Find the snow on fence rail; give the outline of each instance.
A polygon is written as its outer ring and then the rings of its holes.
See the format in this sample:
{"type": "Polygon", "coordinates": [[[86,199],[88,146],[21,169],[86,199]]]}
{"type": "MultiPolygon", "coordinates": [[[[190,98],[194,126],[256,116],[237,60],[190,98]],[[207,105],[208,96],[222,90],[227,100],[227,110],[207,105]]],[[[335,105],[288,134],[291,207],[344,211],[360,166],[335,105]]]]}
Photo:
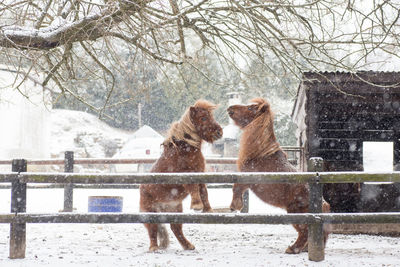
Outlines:
{"type": "MultiPolygon", "coordinates": [[[[151,164],[155,162],[159,157],[145,158],[74,158],[74,153],[71,151],[65,151],[65,159],[28,159],[27,162],[28,165],[48,165],[87,164],[151,164]]],[[[237,158],[231,157],[225,157],[223,158],[206,158],[206,164],[236,164],[237,158]]],[[[304,156],[302,147],[292,146],[282,146],[282,148],[285,152],[292,153],[298,153],[300,154],[291,160],[299,160],[301,164],[303,160],[304,156]]],[[[13,160],[7,159],[0,159],[0,165],[11,165],[13,160]]]]}
{"type": "MultiPolygon", "coordinates": [[[[159,158],[153,157],[155,158],[82,158],[74,159],[74,164],[150,164],[155,162],[159,158]]],[[[30,165],[63,165],[66,161],[63,159],[30,159],[26,161],[30,165]]],[[[209,164],[236,164],[236,158],[207,158],[206,161],[209,164]]],[[[12,160],[0,160],[0,165],[12,165],[12,160]]]]}
{"type": "Polygon", "coordinates": [[[241,172],[221,173],[208,172],[202,173],[109,173],[105,174],[93,173],[62,173],[40,172],[0,172],[0,183],[9,183],[18,180],[22,183],[51,183],[102,184],[193,184],[204,183],[211,184],[230,183],[253,184],[299,183],[310,183],[314,182],[321,183],[348,183],[371,182],[400,182],[400,172],[321,172],[253,172],[245,173],[241,172]]]}
{"type": "Polygon", "coordinates": [[[299,173],[178,173],[118,174],[92,174],[70,173],[26,173],[26,163],[17,161],[13,166],[13,172],[6,172],[0,173],[0,183],[11,182],[11,213],[0,214],[0,223],[10,223],[10,258],[24,258],[26,245],[26,223],[195,223],[218,224],[308,224],[309,229],[308,244],[308,251],[309,259],[313,261],[322,261],[324,257],[323,224],[362,223],[398,223],[400,219],[400,213],[378,213],[326,214],[322,213],[322,183],[373,182],[400,182],[400,172],[382,173],[370,173],[338,172],[322,173],[322,158],[312,158],[309,168],[315,172],[299,173]],[[121,183],[125,184],[138,183],[186,184],[197,183],[237,183],[237,182],[249,184],[288,183],[308,183],[310,187],[310,201],[309,213],[280,215],[230,214],[217,213],[211,214],[155,213],[98,214],[78,213],[32,214],[26,213],[26,193],[27,183],[81,183],[85,184],[96,183],[121,183]],[[25,169],[18,169],[18,167],[25,166],[25,169]]]}

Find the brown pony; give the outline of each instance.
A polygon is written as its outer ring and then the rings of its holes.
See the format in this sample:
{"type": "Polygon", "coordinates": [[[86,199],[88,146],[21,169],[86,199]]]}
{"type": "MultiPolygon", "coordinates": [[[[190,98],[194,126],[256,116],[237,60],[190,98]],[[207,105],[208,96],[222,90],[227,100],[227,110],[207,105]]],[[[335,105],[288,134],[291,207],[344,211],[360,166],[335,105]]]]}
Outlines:
{"type": "MultiPolygon", "coordinates": [[[[273,126],[273,114],[267,101],[261,98],[254,98],[249,105],[236,105],[228,107],[228,114],[243,131],[240,143],[240,148],[237,165],[240,172],[296,172],[296,169],[288,162],[286,154],[282,150],[275,136],[273,126]]],[[[287,210],[288,213],[304,213],[308,212],[309,196],[309,190],[307,186],[302,184],[234,184],[233,189],[233,199],[230,207],[232,211],[237,210],[241,210],[243,206],[242,195],[249,188],[263,201],[267,203],[287,210]]],[[[294,244],[290,246],[286,249],[286,253],[292,254],[296,254],[307,250],[308,228],[305,224],[295,224],[294,227],[298,233],[298,237],[294,244]]],[[[328,203],[323,202],[323,212],[329,212],[330,208],[328,203]]],[[[325,244],[329,233],[324,229],[325,233],[325,244]]]]}
{"type": "MultiPolygon", "coordinates": [[[[164,149],[162,154],[152,168],[150,172],[205,172],[205,160],[202,154],[201,149],[202,141],[212,142],[222,137],[222,128],[215,120],[212,113],[216,106],[204,100],[199,100],[187,110],[179,121],[172,124],[167,137],[162,144],[164,149]]],[[[182,201],[190,193],[192,199],[191,204],[191,208],[198,209],[203,209],[204,213],[212,211],[211,207],[209,203],[207,189],[205,184],[144,184],[140,186],[140,212],[182,212],[182,201]]],[[[148,231],[150,242],[150,251],[155,251],[161,248],[165,248],[169,245],[168,235],[165,227],[158,224],[144,224],[148,231]],[[157,235],[160,240],[160,246],[157,242],[157,235]]],[[[182,231],[182,224],[170,224],[171,229],[182,246],[186,250],[196,249],[185,237],[182,231]]]]}

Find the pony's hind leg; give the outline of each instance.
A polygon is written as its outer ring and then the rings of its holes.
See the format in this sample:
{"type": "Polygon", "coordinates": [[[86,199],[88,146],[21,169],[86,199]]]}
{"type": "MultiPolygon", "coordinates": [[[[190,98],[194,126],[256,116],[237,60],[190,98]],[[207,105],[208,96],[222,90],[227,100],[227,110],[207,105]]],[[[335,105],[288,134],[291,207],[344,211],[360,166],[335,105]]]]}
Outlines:
{"type": "MultiPolygon", "coordinates": [[[[308,247],[308,225],[306,224],[293,224],[293,226],[296,230],[298,232],[298,236],[294,244],[288,247],[285,253],[292,254],[296,254],[307,251],[308,247]]],[[[308,206],[308,199],[305,197],[301,197],[305,195],[304,193],[302,194],[297,194],[295,197],[295,201],[288,206],[287,208],[287,212],[290,213],[305,213],[309,211],[308,206]]]]}
{"type": "Polygon", "coordinates": [[[293,226],[296,230],[298,232],[298,236],[294,244],[293,244],[286,249],[285,253],[290,254],[296,254],[307,251],[308,239],[308,226],[305,224],[294,224],[293,226]]]}
{"type": "Polygon", "coordinates": [[[149,251],[152,252],[159,250],[158,244],[157,243],[158,225],[156,224],[147,224],[149,223],[143,225],[147,228],[145,229],[147,229],[150,240],[150,244],[149,251]]]}
{"type": "MultiPolygon", "coordinates": [[[[328,237],[332,230],[332,225],[330,224],[325,224],[323,225],[324,239],[324,243],[325,247],[328,239],[328,237]]],[[[326,213],[330,213],[330,207],[329,203],[327,203],[324,199],[322,206],[322,212],[326,213]]]]}
{"type": "MultiPolygon", "coordinates": [[[[183,249],[188,250],[194,250],[195,248],[185,237],[182,230],[182,224],[170,224],[170,227],[176,237],[183,248],[183,249]]],[[[171,205],[165,207],[165,212],[183,212],[182,203],[176,203],[172,204],[171,202],[171,205]]]]}
{"type": "Polygon", "coordinates": [[[208,197],[208,193],[206,184],[199,184],[199,188],[200,196],[203,206],[203,212],[211,212],[213,211],[209,202],[208,197]]]}
{"type": "Polygon", "coordinates": [[[203,210],[203,205],[202,200],[200,195],[199,184],[187,184],[183,185],[186,191],[189,192],[189,193],[191,197],[191,203],[190,208],[194,210],[203,210]]]}
{"type": "Polygon", "coordinates": [[[182,224],[170,224],[171,229],[176,237],[183,248],[185,250],[194,250],[195,248],[185,237],[182,230],[182,224]]]}
{"type": "Polygon", "coordinates": [[[243,207],[243,194],[249,187],[249,185],[243,184],[234,184],[232,189],[233,193],[232,201],[230,207],[231,211],[240,211],[243,207]]]}

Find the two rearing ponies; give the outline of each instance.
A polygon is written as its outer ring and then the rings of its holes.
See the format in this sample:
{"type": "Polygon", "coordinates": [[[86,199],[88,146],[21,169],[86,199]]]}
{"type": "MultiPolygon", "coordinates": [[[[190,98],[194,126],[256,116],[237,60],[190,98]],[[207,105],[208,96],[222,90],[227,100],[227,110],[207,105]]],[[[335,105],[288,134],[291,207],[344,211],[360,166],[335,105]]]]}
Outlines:
{"type": "MultiPolygon", "coordinates": [[[[282,150],[275,136],[273,125],[273,114],[267,101],[261,98],[256,98],[248,105],[235,105],[228,108],[228,114],[243,131],[241,139],[238,159],[237,163],[239,172],[295,172],[296,170],[289,162],[286,155],[282,150]]],[[[185,112],[180,121],[174,123],[171,127],[167,137],[163,143],[164,151],[153,167],[151,172],[205,172],[205,161],[201,151],[202,141],[212,142],[222,137],[222,129],[219,124],[215,122],[212,112],[216,106],[204,100],[199,100],[185,112]]],[[[191,208],[202,209],[206,212],[212,211],[208,198],[206,184],[180,185],[147,184],[140,186],[140,212],[182,212],[182,201],[190,194],[192,199],[191,208]]],[[[241,210],[243,206],[242,196],[245,191],[249,189],[264,202],[285,209],[289,213],[303,213],[308,212],[309,192],[307,185],[299,184],[234,184],[231,210],[241,210]]],[[[168,237],[166,229],[158,224],[145,224],[150,238],[150,251],[155,251],[168,246],[168,237]]],[[[307,251],[308,228],[306,224],[294,224],[294,228],[299,232],[296,242],[287,248],[286,253],[294,254],[307,251]]],[[[185,237],[182,231],[182,224],[171,224],[171,229],[184,249],[190,250],[195,248],[185,237]]],[[[323,201],[323,212],[330,212],[329,204],[323,201]]],[[[324,229],[326,243],[328,231],[324,229]]]]}

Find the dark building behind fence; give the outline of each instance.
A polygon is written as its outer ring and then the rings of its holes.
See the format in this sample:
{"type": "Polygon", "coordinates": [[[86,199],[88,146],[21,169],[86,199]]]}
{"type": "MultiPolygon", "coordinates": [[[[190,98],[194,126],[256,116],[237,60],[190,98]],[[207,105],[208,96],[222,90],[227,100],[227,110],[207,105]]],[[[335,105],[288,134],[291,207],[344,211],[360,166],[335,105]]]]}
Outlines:
{"type": "MultiPolygon", "coordinates": [[[[298,128],[297,137],[299,146],[303,146],[306,159],[313,157],[322,157],[325,162],[325,171],[363,171],[363,141],[382,141],[393,142],[394,149],[393,153],[394,165],[395,170],[399,170],[400,162],[400,72],[369,72],[346,73],[340,72],[307,72],[303,74],[303,79],[299,87],[292,117],[298,128]]],[[[375,185],[365,184],[326,184],[324,188],[324,196],[331,204],[333,212],[372,211],[391,211],[400,210],[400,186],[396,184],[375,185]]]]}

